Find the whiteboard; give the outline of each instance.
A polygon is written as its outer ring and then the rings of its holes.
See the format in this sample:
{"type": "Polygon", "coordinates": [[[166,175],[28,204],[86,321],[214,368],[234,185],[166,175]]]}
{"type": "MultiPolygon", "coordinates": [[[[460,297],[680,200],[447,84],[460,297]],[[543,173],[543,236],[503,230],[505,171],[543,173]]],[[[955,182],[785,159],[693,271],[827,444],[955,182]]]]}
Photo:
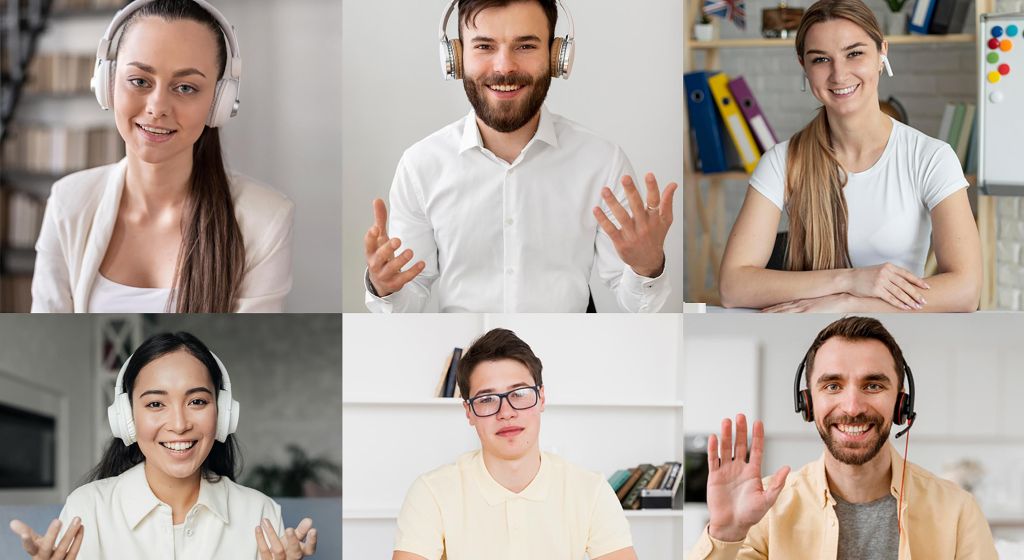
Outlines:
{"type": "Polygon", "coordinates": [[[978,129],[978,183],[985,194],[1024,196],[1024,148],[1021,141],[1021,133],[1024,128],[1024,13],[1007,14],[984,14],[980,16],[978,40],[979,65],[978,129]]]}

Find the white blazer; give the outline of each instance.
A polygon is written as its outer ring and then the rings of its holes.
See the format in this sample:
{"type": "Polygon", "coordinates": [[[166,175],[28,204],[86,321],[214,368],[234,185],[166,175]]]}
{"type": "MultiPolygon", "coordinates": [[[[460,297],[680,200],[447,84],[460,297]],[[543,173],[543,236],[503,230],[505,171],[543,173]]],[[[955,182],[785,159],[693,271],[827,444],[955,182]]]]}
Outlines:
{"type": "MultiPolygon", "coordinates": [[[[37,253],[32,286],[32,312],[87,312],[91,293],[114,228],[125,180],[126,159],[117,163],[78,172],[58,180],[52,187],[36,249],[37,253]]],[[[236,312],[282,312],[285,298],[292,288],[291,247],[294,203],[270,188],[242,175],[229,173],[230,190],[245,249],[244,271],[236,312]]]]}

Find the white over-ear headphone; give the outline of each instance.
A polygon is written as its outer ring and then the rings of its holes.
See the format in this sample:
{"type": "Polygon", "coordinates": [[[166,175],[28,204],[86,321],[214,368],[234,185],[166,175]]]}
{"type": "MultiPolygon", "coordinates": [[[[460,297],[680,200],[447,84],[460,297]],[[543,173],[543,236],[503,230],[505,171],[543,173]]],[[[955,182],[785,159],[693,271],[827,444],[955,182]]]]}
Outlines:
{"type": "MultiPolygon", "coordinates": [[[[213,128],[223,126],[229,119],[237,114],[239,105],[239,87],[241,68],[241,57],[234,28],[218,10],[204,0],[192,0],[208,12],[217,21],[228,44],[228,53],[224,73],[217,82],[213,103],[205,125],[213,128]]],[[[100,41],[97,50],[96,63],[90,85],[102,109],[109,110],[112,105],[114,76],[116,67],[116,56],[117,44],[114,40],[123,23],[135,12],[155,0],[136,0],[117,12],[100,41]]]]}
{"type": "MultiPolygon", "coordinates": [[[[130,395],[124,392],[123,383],[124,375],[132,356],[129,356],[121,368],[116,380],[113,403],[107,408],[108,420],[113,436],[122,440],[126,447],[137,441],[137,435],[131,407],[130,395]]],[[[240,404],[232,398],[230,378],[224,364],[211,350],[210,354],[218,365],[222,375],[223,388],[217,392],[217,413],[216,440],[222,442],[226,440],[227,436],[236,432],[239,418],[240,404]]]]}
{"type": "MultiPolygon", "coordinates": [[[[462,49],[461,39],[449,39],[447,35],[447,28],[450,17],[455,10],[459,0],[452,0],[447,8],[443,11],[439,30],[440,56],[444,80],[457,80],[463,78],[462,49]]],[[[556,0],[557,4],[567,16],[569,24],[568,34],[564,37],[557,37],[553,40],[550,53],[551,71],[550,77],[568,79],[573,66],[575,51],[574,24],[572,16],[564,2],[560,0],[556,0]]]]}

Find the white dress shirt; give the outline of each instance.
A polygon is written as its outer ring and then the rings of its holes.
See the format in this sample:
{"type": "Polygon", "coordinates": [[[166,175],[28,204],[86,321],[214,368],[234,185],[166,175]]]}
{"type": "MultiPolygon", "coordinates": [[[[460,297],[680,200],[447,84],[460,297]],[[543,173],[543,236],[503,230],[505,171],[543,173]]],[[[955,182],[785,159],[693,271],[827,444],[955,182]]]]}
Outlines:
{"type": "Polygon", "coordinates": [[[63,533],[77,515],[82,521],[85,531],[78,560],[117,560],[130,559],[163,560],[213,560],[230,559],[259,560],[255,529],[264,517],[269,519],[279,536],[283,535],[283,522],[279,505],[258,491],[239,485],[224,477],[214,483],[202,479],[198,500],[188,513],[182,528],[183,542],[180,550],[176,548],[171,506],[162,502],[152,493],[145,475],[143,462],[118,476],[89,483],[71,493],[60,515],[63,533]]]}
{"type": "Polygon", "coordinates": [[[664,305],[670,290],[666,272],[654,279],[639,276],[622,261],[591,212],[599,204],[614,221],[600,194],[602,187],[610,186],[618,199],[626,205],[620,178],[633,172],[623,150],[577,124],[542,108],[537,132],[515,160],[509,164],[485,148],[473,112],[409,148],[400,160],[391,189],[388,233],[414,252],[413,262],[423,259],[426,268],[402,289],[383,298],[374,296],[366,274],[366,305],[373,312],[422,311],[433,286],[443,312],[585,312],[589,298],[589,281],[593,268],[614,293],[621,309],[636,312],[656,312],[664,305]]]}
{"type": "MultiPolygon", "coordinates": [[[[78,172],[58,180],[52,187],[36,249],[37,253],[32,286],[32,312],[90,312],[91,295],[115,225],[125,182],[126,158],[117,163],[78,172]]],[[[244,270],[235,312],[280,312],[292,285],[291,245],[294,205],[290,200],[268,187],[241,175],[228,173],[235,214],[245,247],[244,270]]]]}

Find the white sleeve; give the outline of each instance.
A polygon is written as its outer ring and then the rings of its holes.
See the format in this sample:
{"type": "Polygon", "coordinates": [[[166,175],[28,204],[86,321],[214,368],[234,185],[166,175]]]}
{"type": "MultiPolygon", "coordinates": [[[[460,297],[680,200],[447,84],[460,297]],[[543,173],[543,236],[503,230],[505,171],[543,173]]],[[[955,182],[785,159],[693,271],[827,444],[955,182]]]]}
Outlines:
{"type": "Polygon", "coordinates": [[[61,214],[56,194],[57,189],[55,185],[47,203],[39,237],[35,246],[36,257],[31,289],[32,295],[31,312],[68,313],[73,312],[73,298],[66,250],[67,234],[62,235],[58,216],[61,214]]]}
{"type": "Polygon", "coordinates": [[[292,288],[292,240],[294,217],[294,205],[290,200],[286,202],[267,226],[263,238],[251,248],[247,246],[246,251],[256,252],[253,264],[247,269],[240,286],[237,312],[262,313],[279,313],[283,311],[285,298],[292,288]]]}
{"type": "Polygon", "coordinates": [[[424,270],[400,290],[385,297],[378,297],[369,288],[368,275],[364,275],[366,285],[365,302],[370,311],[379,313],[402,312],[421,312],[425,306],[429,296],[431,286],[439,274],[437,250],[432,226],[426,215],[422,191],[403,156],[396,171],[390,193],[390,206],[388,216],[388,236],[400,239],[402,243],[396,254],[408,249],[412,249],[413,257],[408,267],[421,260],[426,264],[424,270]]]}
{"type": "Polygon", "coordinates": [[[968,186],[968,182],[963,172],[958,158],[949,144],[942,142],[940,148],[933,152],[932,156],[923,166],[919,185],[922,201],[930,211],[937,205],[950,195],[968,186]]]}
{"type": "Polygon", "coordinates": [[[784,142],[776,145],[762,155],[749,181],[750,185],[757,191],[764,196],[781,210],[784,210],[786,158],[789,142],[784,142]]]}
{"type": "MultiPolygon", "coordinates": [[[[667,269],[667,262],[661,275],[656,278],[647,278],[639,275],[628,265],[624,263],[616,251],[613,242],[600,226],[596,226],[598,231],[595,246],[597,273],[602,280],[615,293],[616,301],[622,310],[630,312],[658,312],[667,300],[671,290],[667,269]]],[[[621,183],[621,178],[626,175],[633,177],[636,185],[642,185],[643,181],[634,174],[631,165],[621,148],[616,148],[615,159],[612,168],[613,172],[606,182],[624,208],[630,208],[621,183]]],[[[600,203],[601,209],[618,228],[618,222],[602,198],[600,203]]]]}
{"type": "MultiPolygon", "coordinates": [[[[83,535],[81,547],[77,558],[100,558],[99,533],[101,529],[97,522],[98,516],[94,513],[97,506],[97,496],[89,484],[74,491],[69,495],[59,516],[61,527],[56,540],[57,543],[63,538],[73,519],[79,517],[85,531],[83,535]]],[[[36,531],[42,534],[48,529],[44,527],[42,532],[36,531]]]]}

